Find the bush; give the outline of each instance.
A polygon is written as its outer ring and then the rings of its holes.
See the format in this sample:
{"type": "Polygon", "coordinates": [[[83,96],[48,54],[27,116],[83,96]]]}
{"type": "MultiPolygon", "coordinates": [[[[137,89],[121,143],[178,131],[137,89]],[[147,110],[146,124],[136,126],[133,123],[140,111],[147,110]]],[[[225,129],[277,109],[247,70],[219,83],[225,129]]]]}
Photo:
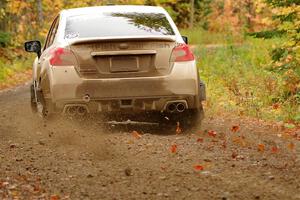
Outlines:
{"type": "Polygon", "coordinates": [[[280,97],[280,100],[285,104],[296,104],[300,105],[300,61],[300,9],[299,0],[266,0],[266,2],[274,9],[272,18],[275,29],[267,31],[251,34],[255,37],[268,38],[277,37],[281,37],[285,39],[285,42],[273,48],[270,52],[272,57],[272,61],[270,64],[269,70],[273,72],[277,73],[283,78],[284,82],[284,91],[280,97]]]}
{"type": "MultiPolygon", "coordinates": [[[[194,51],[198,59],[198,64],[201,78],[206,82],[208,90],[207,109],[208,112],[215,113],[227,111],[236,113],[240,115],[248,115],[260,118],[284,121],[292,120],[300,122],[300,116],[297,104],[294,104],[289,101],[284,101],[282,97],[288,97],[291,95],[286,92],[287,83],[285,77],[274,71],[270,71],[268,67],[272,60],[272,56],[268,51],[275,45],[279,46],[285,42],[285,39],[277,38],[267,40],[263,39],[255,39],[247,37],[243,42],[239,43],[232,42],[232,37],[224,34],[222,38],[228,38],[227,41],[217,39],[213,41],[221,45],[206,45],[203,39],[193,40],[193,36],[191,41],[201,42],[194,51]]],[[[208,32],[198,32],[198,36],[215,35],[208,32]]],[[[190,31],[184,31],[188,36],[197,35],[196,32],[190,31]]],[[[294,74],[289,74],[290,77],[294,74]]]]}
{"type": "Polygon", "coordinates": [[[11,38],[9,33],[0,31],[0,47],[7,47],[9,45],[10,41],[11,38]]]}

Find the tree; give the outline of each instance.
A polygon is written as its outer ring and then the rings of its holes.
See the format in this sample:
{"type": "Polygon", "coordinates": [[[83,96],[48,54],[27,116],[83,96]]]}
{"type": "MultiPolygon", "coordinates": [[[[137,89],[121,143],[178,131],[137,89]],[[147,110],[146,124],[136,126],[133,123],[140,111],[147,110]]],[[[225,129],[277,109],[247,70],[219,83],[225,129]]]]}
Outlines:
{"type": "Polygon", "coordinates": [[[275,37],[280,37],[285,38],[285,42],[271,51],[272,58],[273,60],[271,65],[270,70],[281,74],[285,82],[284,92],[281,99],[283,101],[289,101],[293,104],[300,104],[300,37],[300,4],[299,0],[265,0],[273,9],[273,17],[272,15],[274,29],[261,32],[253,34],[255,35],[253,36],[266,38],[275,37]]]}
{"type": "Polygon", "coordinates": [[[190,26],[188,27],[193,28],[194,20],[194,7],[195,1],[194,0],[190,0],[191,7],[190,18],[190,26]]]}

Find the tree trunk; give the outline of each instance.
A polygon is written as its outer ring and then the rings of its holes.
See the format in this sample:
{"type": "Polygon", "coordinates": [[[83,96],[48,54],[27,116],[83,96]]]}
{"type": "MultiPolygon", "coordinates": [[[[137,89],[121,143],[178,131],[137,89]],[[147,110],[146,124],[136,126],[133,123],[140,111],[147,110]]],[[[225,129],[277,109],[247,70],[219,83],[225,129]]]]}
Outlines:
{"type": "Polygon", "coordinates": [[[190,19],[189,28],[193,28],[194,16],[194,0],[190,0],[190,2],[191,6],[190,4],[191,8],[190,19]]]}
{"type": "Polygon", "coordinates": [[[43,19],[43,13],[42,4],[42,0],[36,0],[37,6],[37,13],[38,23],[37,23],[39,28],[34,32],[36,33],[34,33],[36,38],[39,38],[39,31],[37,30],[41,30],[43,27],[44,22],[43,19]]]}
{"type": "MultiPolygon", "coordinates": [[[[2,31],[6,31],[6,26],[7,16],[3,16],[5,17],[1,19],[0,17],[0,30],[2,31]]],[[[3,7],[5,13],[6,3],[6,1],[0,1],[0,8],[2,9],[3,7]]]]}
{"type": "Polygon", "coordinates": [[[38,22],[40,29],[43,25],[43,15],[42,4],[42,0],[37,0],[37,6],[38,18],[38,22]]]}

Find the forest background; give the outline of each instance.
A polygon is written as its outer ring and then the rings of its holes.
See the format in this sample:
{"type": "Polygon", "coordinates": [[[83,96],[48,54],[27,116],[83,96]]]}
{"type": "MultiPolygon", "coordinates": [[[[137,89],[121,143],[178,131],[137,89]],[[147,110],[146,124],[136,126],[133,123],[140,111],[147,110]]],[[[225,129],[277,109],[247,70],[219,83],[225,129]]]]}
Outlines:
{"type": "Polygon", "coordinates": [[[24,52],[23,45],[26,40],[38,39],[43,42],[47,34],[48,29],[52,21],[60,10],[69,8],[113,4],[139,4],[161,6],[168,11],[181,31],[182,35],[188,36],[190,43],[197,58],[200,76],[206,81],[208,89],[208,98],[206,102],[206,112],[215,114],[229,112],[243,116],[252,116],[262,119],[288,122],[292,124],[300,123],[300,0],[294,0],[151,0],[82,0],[78,1],[64,0],[0,0],[0,89],[25,81],[29,79],[31,66],[34,56],[24,52]]]}

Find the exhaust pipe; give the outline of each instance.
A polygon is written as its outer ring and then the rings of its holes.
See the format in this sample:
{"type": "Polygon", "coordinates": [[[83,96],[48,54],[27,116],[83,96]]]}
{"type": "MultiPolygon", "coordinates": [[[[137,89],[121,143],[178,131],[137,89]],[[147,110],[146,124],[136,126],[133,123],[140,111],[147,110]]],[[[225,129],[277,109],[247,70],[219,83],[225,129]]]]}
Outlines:
{"type": "Polygon", "coordinates": [[[182,103],[178,103],[176,106],[176,108],[177,112],[181,112],[180,113],[185,111],[186,107],[185,108],[185,104],[182,103]]]}
{"type": "Polygon", "coordinates": [[[76,116],[74,115],[83,116],[90,112],[89,111],[87,106],[83,104],[67,104],[69,105],[65,105],[63,112],[63,114],[65,114],[69,116],[76,116]]]}
{"type": "Polygon", "coordinates": [[[77,112],[77,108],[74,106],[68,106],[65,111],[66,114],[70,116],[75,116],[77,112]]]}
{"type": "Polygon", "coordinates": [[[170,103],[169,105],[168,103],[167,110],[167,111],[172,113],[175,112],[176,108],[176,104],[174,103],[170,103]]]}
{"type": "Polygon", "coordinates": [[[188,109],[188,105],[186,100],[175,100],[173,101],[169,101],[165,104],[165,108],[164,110],[170,113],[174,113],[175,112],[177,113],[181,113],[188,109]]]}
{"type": "Polygon", "coordinates": [[[87,109],[86,108],[82,106],[78,106],[77,109],[77,113],[79,116],[83,116],[87,114],[87,109]]]}

